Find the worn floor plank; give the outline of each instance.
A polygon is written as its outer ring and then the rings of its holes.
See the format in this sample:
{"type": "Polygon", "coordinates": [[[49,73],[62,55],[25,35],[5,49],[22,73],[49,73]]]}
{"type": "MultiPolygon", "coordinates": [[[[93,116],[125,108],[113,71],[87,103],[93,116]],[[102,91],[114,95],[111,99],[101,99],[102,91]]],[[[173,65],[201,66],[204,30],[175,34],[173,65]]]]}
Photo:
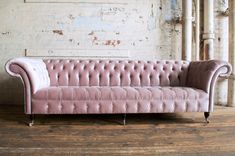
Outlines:
{"type": "Polygon", "coordinates": [[[2,105],[0,107],[0,155],[77,155],[167,155],[171,155],[175,156],[182,155],[235,155],[235,113],[234,108],[217,107],[210,117],[211,123],[207,125],[204,122],[203,113],[160,114],[147,114],[127,115],[127,126],[121,125],[122,121],[122,115],[40,115],[36,116],[36,123],[33,127],[29,127],[24,123],[29,119],[23,113],[22,106],[2,105]]]}

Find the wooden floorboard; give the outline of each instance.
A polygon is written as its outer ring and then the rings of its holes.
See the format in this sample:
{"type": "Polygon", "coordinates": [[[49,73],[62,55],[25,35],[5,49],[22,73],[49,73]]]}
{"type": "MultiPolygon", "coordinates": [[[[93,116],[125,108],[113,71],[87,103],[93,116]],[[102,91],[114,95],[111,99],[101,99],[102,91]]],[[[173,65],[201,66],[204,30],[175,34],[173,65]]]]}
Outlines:
{"type": "Polygon", "coordinates": [[[216,107],[210,118],[211,124],[205,124],[204,121],[203,113],[158,114],[145,114],[127,115],[127,126],[122,126],[122,115],[37,115],[35,124],[32,128],[27,126],[28,116],[24,115],[22,106],[6,105],[0,105],[0,156],[17,155],[15,156],[24,155],[62,155],[127,155],[166,155],[179,156],[183,155],[188,156],[209,155],[207,156],[235,155],[235,113],[234,108],[220,107],[216,107]]]}

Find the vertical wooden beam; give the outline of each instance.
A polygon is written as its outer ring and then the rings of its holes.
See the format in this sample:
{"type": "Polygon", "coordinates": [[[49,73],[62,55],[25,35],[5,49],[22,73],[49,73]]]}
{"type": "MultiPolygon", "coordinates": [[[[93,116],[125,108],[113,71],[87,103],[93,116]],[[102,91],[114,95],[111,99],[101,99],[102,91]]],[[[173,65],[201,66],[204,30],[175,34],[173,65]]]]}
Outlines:
{"type": "Polygon", "coordinates": [[[214,0],[204,0],[204,24],[203,41],[203,51],[204,57],[202,58],[207,60],[209,59],[213,59],[214,57],[214,38],[214,0]]]}
{"type": "MultiPolygon", "coordinates": [[[[235,69],[234,70],[235,66],[235,0],[229,0],[229,61],[231,64],[233,68],[232,75],[232,77],[234,77],[235,69]]],[[[234,93],[235,87],[235,83],[234,79],[229,79],[228,82],[228,105],[231,106],[235,107],[235,91],[234,93]]]]}
{"type": "Polygon", "coordinates": [[[196,27],[196,34],[195,32],[196,40],[195,55],[195,60],[199,60],[200,58],[200,0],[197,0],[195,1],[196,5],[196,11],[195,9],[196,13],[196,17],[195,19],[196,27]]]}
{"type": "Polygon", "coordinates": [[[183,11],[183,23],[182,30],[183,28],[182,37],[182,59],[185,60],[191,60],[192,44],[192,0],[184,0],[182,1],[183,11]]]}
{"type": "MultiPolygon", "coordinates": [[[[216,17],[214,27],[215,25],[215,30],[216,34],[214,42],[214,52],[215,58],[222,59],[220,60],[228,61],[229,42],[228,37],[229,36],[228,29],[229,31],[228,23],[229,25],[228,18],[228,11],[225,10],[228,8],[228,1],[223,1],[219,0],[215,1],[215,5],[216,10],[214,12],[216,17]]],[[[227,93],[228,87],[228,80],[224,79],[219,79],[217,82],[217,84],[215,90],[215,98],[216,104],[227,106],[228,104],[228,91],[227,93]]]]}

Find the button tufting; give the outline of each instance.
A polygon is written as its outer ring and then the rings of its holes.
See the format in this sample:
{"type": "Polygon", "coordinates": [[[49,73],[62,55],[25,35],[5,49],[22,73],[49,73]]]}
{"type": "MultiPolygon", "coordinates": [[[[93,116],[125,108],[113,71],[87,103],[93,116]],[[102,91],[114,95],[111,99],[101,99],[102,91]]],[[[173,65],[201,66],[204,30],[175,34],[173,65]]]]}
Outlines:
{"type": "Polygon", "coordinates": [[[144,61],[136,60],[138,61],[124,60],[126,61],[118,60],[113,61],[111,60],[71,60],[67,59],[65,60],[46,60],[44,61],[49,72],[51,82],[51,86],[64,85],[68,84],[67,76],[65,74],[70,73],[70,76],[68,76],[71,80],[70,79],[69,85],[77,85],[77,84],[85,86],[91,83],[88,82],[95,82],[91,84],[106,86],[113,85],[120,85],[129,86],[134,84],[138,86],[153,85],[155,86],[160,85],[170,85],[172,81],[176,86],[184,82],[179,81],[180,78],[186,82],[185,76],[187,76],[186,74],[182,74],[181,77],[177,77],[180,73],[188,68],[189,64],[183,65],[183,61],[176,61],[172,62],[167,60],[165,61],[144,61]],[[92,72],[95,72],[95,76],[89,77],[89,80],[85,78],[79,81],[79,75],[86,75],[87,73],[92,74],[92,72]],[[112,72],[112,75],[108,75],[113,78],[110,82],[106,74],[112,72]],[[100,75],[105,74],[105,77],[100,81],[100,75]],[[134,83],[132,82],[132,78],[136,78],[134,83]],[[161,71],[167,72],[167,75],[166,75],[161,71]],[[73,74],[70,72],[76,72],[73,74]],[[76,73],[79,73],[78,77],[76,73]],[[170,74],[172,76],[166,76],[170,74]],[[162,76],[159,77],[160,73],[162,76]],[[131,73],[133,75],[128,75],[131,73]],[[56,75],[61,75],[61,77],[56,75]],[[154,81],[150,80],[154,79],[154,81]],[[123,75],[119,74],[122,73],[123,75]]]}
{"type": "Polygon", "coordinates": [[[209,101],[208,94],[204,92],[197,89],[189,89],[181,87],[149,87],[141,89],[138,87],[131,86],[133,87],[105,87],[93,86],[92,91],[90,87],[81,86],[71,86],[65,88],[61,87],[57,95],[62,95],[60,98],[54,98],[51,93],[53,92],[56,93],[53,86],[40,91],[33,96],[32,104],[34,107],[36,103],[40,101],[46,104],[43,104],[45,112],[50,113],[55,112],[55,108],[60,108],[62,101],[72,102],[70,109],[63,109],[63,105],[60,111],[63,113],[70,113],[75,110],[75,103],[77,103],[78,111],[84,113],[97,113],[98,109],[96,108],[100,107],[100,112],[107,111],[101,107],[104,107],[109,108],[108,112],[120,113],[124,111],[130,112],[165,112],[180,111],[184,110],[193,111],[203,110],[205,106],[200,103],[209,101]],[[177,101],[168,102],[173,99],[171,97],[177,97],[181,104],[177,105],[177,101]],[[63,94],[64,93],[72,95],[71,99],[68,100],[63,94]],[[47,97],[45,102],[45,97],[40,97],[44,91],[48,93],[46,93],[47,97]],[[86,96],[90,91],[93,96],[86,96]],[[201,94],[201,97],[198,97],[198,94],[201,94]],[[88,107],[90,103],[94,103],[88,107]],[[192,96],[187,96],[190,94],[192,96]],[[108,107],[105,105],[109,105],[108,107]]]}
{"type": "Polygon", "coordinates": [[[163,112],[165,112],[165,103],[163,101],[162,106],[163,112]]]}
{"type": "Polygon", "coordinates": [[[101,104],[99,102],[97,108],[98,106],[98,112],[101,113],[101,104]]]}
{"type": "Polygon", "coordinates": [[[76,109],[76,106],[73,102],[72,109],[74,113],[76,109]]]}

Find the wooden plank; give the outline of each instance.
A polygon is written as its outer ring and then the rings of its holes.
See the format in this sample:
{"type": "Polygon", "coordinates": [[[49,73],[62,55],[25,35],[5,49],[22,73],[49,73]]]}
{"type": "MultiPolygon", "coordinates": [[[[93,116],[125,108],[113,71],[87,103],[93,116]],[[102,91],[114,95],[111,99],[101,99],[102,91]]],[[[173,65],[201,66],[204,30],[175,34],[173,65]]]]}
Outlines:
{"type": "Polygon", "coordinates": [[[121,50],[103,49],[96,50],[88,49],[90,50],[82,49],[70,49],[72,50],[67,49],[63,50],[59,49],[48,49],[50,50],[44,49],[29,49],[31,50],[26,50],[25,55],[26,56],[33,57],[31,56],[38,57],[76,57],[95,57],[118,58],[129,58],[129,50],[121,50]]]}
{"type": "MultiPolygon", "coordinates": [[[[125,0],[26,0],[23,2],[28,3],[90,3],[105,4],[125,4],[132,3],[138,1],[138,0],[127,0],[129,1],[125,0]]],[[[139,0],[140,1],[142,0],[139,0]]]]}
{"type": "Polygon", "coordinates": [[[21,106],[10,106],[0,106],[0,155],[75,155],[79,154],[84,155],[233,155],[235,151],[235,113],[234,108],[218,107],[212,114],[211,118],[211,123],[206,125],[203,118],[203,113],[188,113],[166,114],[137,114],[127,115],[127,126],[120,125],[122,117],[122,115],[40,115],[36,116],[36,125],[32,127],[27,126],[22,122],[28,120],[21,110],[21,106]]]}

